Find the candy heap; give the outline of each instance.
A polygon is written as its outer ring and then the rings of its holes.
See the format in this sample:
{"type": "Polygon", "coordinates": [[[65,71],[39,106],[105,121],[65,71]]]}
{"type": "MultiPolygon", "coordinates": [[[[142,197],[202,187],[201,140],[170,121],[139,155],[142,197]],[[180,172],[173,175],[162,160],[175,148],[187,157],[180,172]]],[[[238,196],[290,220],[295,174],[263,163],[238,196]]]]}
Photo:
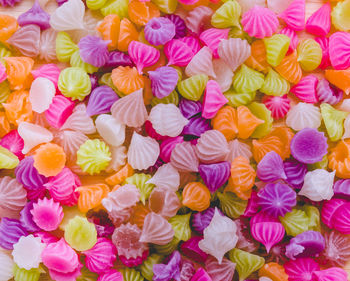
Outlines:
{"type": "MultiPolygon", "coordinates": [[[[30,281],[45,280],[68,281],[143,281],[229,281],[233,280],[288,281],[347,281],[347,274],[343,268],[350,259],[350,104],[350,0],[325,4],[305,20],[305,0],[186,0],[85,0],[60,0],[56,9],[49,15],[43,1],[34,3],[33,7],[18,17],[0,15],[0,251],[0,280],[30,281]],[[310,35],[306,40],[299,32],[304,30],[310,35]],[[330,33],[332,23],[336,31],[330,33]]],[[[0,4],[13,6],[18,0],[1,0],[0,4]]]]}

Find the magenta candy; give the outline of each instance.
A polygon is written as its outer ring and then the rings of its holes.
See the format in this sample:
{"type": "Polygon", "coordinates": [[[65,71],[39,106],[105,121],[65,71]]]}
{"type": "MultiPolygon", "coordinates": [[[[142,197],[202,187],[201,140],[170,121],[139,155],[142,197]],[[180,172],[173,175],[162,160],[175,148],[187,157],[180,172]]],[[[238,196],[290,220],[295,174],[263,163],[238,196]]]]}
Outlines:
{"type": "Polygon", "coordinates": [[[21,236],[27,236],[27,232],[24,227],[19,220],[7,218],[5,217],[1,219],[0,224],[0,247],[1,247],[7,250],[12,250],[15,243],[17,243],[21,236]]]}
{"type": "Polygon", "coordinates": [[[182,66],[182,67],[187,65],[191,60],[194,55],[194,54],[191,48],[185,43],[179,39],[173,39],[164,45],[164,52],[168,60],[168,65],[182,66]]]}
{"type": "Polygon", "coordinates": [[[20,214],[20,218],[19,220],[24,228],[29,232],[33,232],[41,230],[40,229],[35,223],[33,220],[33,215],[32,217],[31,211],[33,207],[33,201],[29,202],[28,202],[21,211],[20,214]]]}
{"type": "Polygon", "coordinates": [[[342,100],[343,96],[343,91],[330,84],[325,78],[322,78],[318,83],[316,89],[317,97],[320,102],[328,103],[332,105],[334,105],[338,103],[342,100]]]}
{"type": "Polygon", "coordinates": [[[190,258],[190,259],[200,263],[204,263],[208,256],[208,254],[204,252],[199,248],[198,243],[204,238],[202,237],[196,236],[192,236],[191,238],[183,243],[182,242],[181,249],[183,253],[183,254],[190,258]]]}
{"type": "Polygon", "coordinates": [[[97,281],[124,281],[123,274],[114,269],[111,269],[102,274],[98,277],[97,281]]]}
{"type": "Polygon", "coordinates": [[[108,55],[109,55],[107,46],[110,42],[102,40],[100,37],[88,35],[80,39],[79,43],[78,43],[80,54],[80,56],[83,61],[96,67],[103,67],[108,59],[108,55]]]}
{"type": "Polygon", "coordinates": [[[307,165],[293,159],[288,160],[284,161],[283,166],[284,164],[284,169],[287,179],[286,177],[286,182],[290,185],[296,188],[301,188],[303,184],[305,175],[307,172],[307,165]]]}
{"type": "Polygon", "coordinates": [[[347,202],[335,210],[333,218],[332,223],[335,229],[344,234],[350,234],[350,202],[347,202]]]}
{"type": "Polygon", "coordinates": [[[160,51],[153,47],[137,41],[133,41],[129,44],[128,48],[128,52],[131,59],[134,63],[139,73],[142,74],[142,72],[143,68],[148,67],[153,65],[158,61],[160,57],[160,51]]]}
{"type": "Polygon", "coordinates": [[[14,154],[21,160],[23,159],[24,155],[22,154],[22,150],[24,147],[24,143],[23,139],[19,135],[17,130],[12,130],[0,139],[0,146],[4,147],[10,151],[14,154]]]}
{"type": "Polygon", "coordinates": [[[177,72],[174,68],[166,66],[165,66],[157,68],[155,71],[150,71],[148,72],[151,83],[152,92],[156,97],[161,99],[169,95],[174,91],[178,81],[179,77],[177,72]]]}
{"type": "Polygon", "coordinates": [[[20,15],[17,20],[18,24],[21,26],[32,24],[38,25],[41,29],[46,29],[50,27],[50,22],[49,24],[50,19],[50,15],[43,10],[40,5],[38,1],[35,1],[31,9],[20,15]]]}
{"type": "Polygon", "coordinates": [[[203,268],[199,268],[196,272],[192,277],[190,281],[212,281],[211,277],[209,275],[203,268]]]}
{"type": "Polygon", "coordinates": [[[98,77],[97,73],[91,73],[93,74],[89,74],[90,81],[91,85],[91,90],[93,90],[99,85],[98,82],[98,77]]]}
{"type": "Polygon", "coordinates": [[[315,40],[320,46],[322,50],[322,58],[321,62],[319,66],[320,69],[324,69],[331,65],[330,59],[329,56],[329,38],[327,37],[316,37],[315,40]]]}
{"type": "Polygon", "coordinates": [[[181,268],[180,277],[180,281],[186,281],[190,280],[195,273],[195,270],[194,266],[192,262],[187,260],[183,260],[181,268]]]}
{"type": "Polygon", "coordinates": [[[265,96],[262,100],[268,110],[269,109],[271,112],[271,114],[274,119],[280,119],[286,116],[286,115],[290,109],[290,101],[287,95],[283,95],[285,96],[265,96]]]}
{"type": "Polygon", "coordinates": [[[31,71],[32,74],[34,78],[35,79],[39,77],[47,78],[48,79],[55,84],[57,90],[57,85],[60,73],[61,70],[60,70],[56,64],[45,64],[43,65],[37,69],[31,71]]]}
{"type": "Polygon", "coordinates": [[[204,183],[213,194],[216,190],[217,190],[222,186],[223,186],[230,176],[231,172],[230,173],[231,166],[230,162],[218,162],[220,163],[206,164],[200,164],[198,168],[199,172],[200,175],[203,180],[204,183]]]}
{"type": "Polygon", "coordinates": [[[37,226],[46,231],[52,231],[57,229],[62,220],[64,215],[63,210],[59,203],[56,202],[52,199],[43,198],[45,199],[39,199],[33,206],[32,210],[30,211],[33,217],[33,221],[35,222],[37,226]]]}
{"type": "Polygon", "coordinates": [[[132,61],[131,60],[129,55],[124,53],[120,51],[111,51],[113,52],[109,52],[107,61],[103,67],[103,70],[110,70],[110,71],[114,68],[118,67],[119,66],[128,66],[132,67],[134,65],[132,61]]]}
{"type": "Polygon", "coordinates": [[[296,31],[300,31],[304,29],[305,25],[305,0],[293,0],[293,1],[279,16],[286,24],[289,27],[295,30],[296,31]]]}
{"type": "Polygon", "coordinates": [[[27,189],[26,188],[27,192],[27,198],[30,200],[35,200],[44,198],[46,194],[46,189],[43,187],[41,188],[33,190],[27,189]]]}
{"type": "Polygon", "coordinates": [[[186,35],[186,26],[184,21],[180,16],[173,14],[168,14],[164,16],[164,17],[170,20],[174,23],[175,27],[175,34],[174,39],[182,38],[183,37],[186,35]]]}
{"type": "Polygon", "coordinates": [[[313,276],[312,277],[313,272],[321,270],[320,269],[320,267],[317,262],[310,258],[299,258],[295,260],[291,260],[285,263],[284,266],[285,271],[288,275],[289,276],[288,281],[314,281],[313,276]]]}
{"type": "Polygon", "coordinates": [[[86,110],[87,114],[90,116],[107,113],[111,112],[110,111],[112,106],[119,98],[112,88],[108,87],[110,86],[103,85],[103,86],[96,87],[91,93],[89,97],[89,99],[86,110]]]}
{"type": "Polygon", "coordinates": [[[174,23],[169,19],[164,17],[157,17],[159,18],[154,18],[147,22],[146,27],[145,25],[144,31],[145,39],[151,44],[156,46],[165,44],[169,41],[175,36],[176,32],[176,27],[174,23]]]}
{"type": "Polygon", "coordinates": [[[283,162],[282,158],[276,152],[272,151],[267,153],[266,154],[258,164],[257,167],[257,177],[262,181],[267,182],[271,182],[275,181],[279,179],[286,179],[286,176],[284,171],[283,162]]]}
{"type": "Polygon", "coordinates": [[[40,231],[39,232],[35,232],[33,235],[40,238],[42,243],[49,244],[58,242],[60,239],[48,232],[40,231]]]}
{"type": "Polygon", "coordinates": [[[73,173],[69,168],[65,167],[60,173],[55,176],[51,177],[48,182],[43,185],[48,189],[51,196],[55,201],[68,206],[72,206],[76,204],[79,196],[79,192],[75,191],[81,184],[78,176],[73,173]]]}
{"type": "Polygon", "coordinates": [[[58,129],[63,126],[63,125],[67,119],[72,113],[75,105],[74,102],[62,95],[56,95],[53,99],[51,104],[48,110],[45,111],[45,116],[48,123],[53,127],[57,129],[58,129]]]}
{"type": "Polygon", "coordinates": [[[141,265],[147,258],[149,254],[149,250],[145,250],[142,254],[142,255],[135,258],[131,257],[128,258],[122,255],[119,255],[119,258],[122,263],[127,267],[135,267],[141,265]]]}
{"type": "Polygon", "coordinates": [[[259,211],[260,207],[258,203],[259,199],[259,198],[256,191],[253,190],[251,194],[251,196],[248,201],[248,203],[243,215],[245,217],[251,217],[253,216],[259,211]]]}
{"type": "Polygon", "coordinates": [[[325,247],[325,240],[321,233],[317,231],[306,231],[298,235],[291,239],[289,244],[286,247],[286,256],[291,259],[306,257],[315,257],[319,255],[323,251],[325,247]]]}
{"type": "Polygon", "coordinates": [[[314,75],[311,74],[302,78],[299,82],[290,89],[291,94],[292,93],[298,98],[302,101],[308,103],[315,103],[319,100],[317,100],[316,89],[318,81],[318,78],[314,75]]]}
{"type": "Polygon", "coordinates": [[[168,138],[161,143],[160,146],[160,158],[166,163],[170,162],[170,160],[171,154],[177,143],[182,143],[184,140],[182,136],[177,136],[179,137],[172,138],[168,138]]]}
{"type": "Polygon", "coordinates": [[[333,267],[327,269],[313,272],[313,275],[315,279],[315,281],[348,281],[348,276],[347,272],[343,269],[338,267],[333,267]]]}
{"type": "Polygon", "coordinates": [[[211,221],[213,216],[214,216],[215,210],[214,208],[209,208],[202,212],[198,212],[192,215],[191,221],[191,225],[194,230],[201,234],[203,234],[204,229],[209,225],[211,221]]]}
{"type": "Polygon", "coordinates": [[[329,38],[329,57],[332,65],[334,69],[341,70],[346,69],[350,67],[350,56],[349,52],[350,48],[350,34],[346,32],[334,32],[329,38]]]}
{"type": "Polygon", "coordinates": [[[338,197],[346,199],[350,199],[350,179],[340,179],[335,182],[333,187],[335,196],[338,197]]]}
{"type": "Polygon", "coordinates": [[[182,99],[179,104],[179,108],[182,114],[185,118],[189,119],[195,116],[200,114],[202,111],[202,105],[200,101],[193,101],[185,99],[182,99]]]}
{"type": "Polygon", "coordinates": [[[207,83],[204,95],[203,102],[203,107],[202,116],[207,119],[210,119],[214,117],[220,108],[228,102],[227,98],[224,96],[222,92],[219,84],[214,80],[209,80],[207,83]]]}
{"type": "Polygon", "coordinates": [[[335,213],[337,210],[339,208],[347,202],[346,200],[333,198],[332,199],[324,202],[321,212],[321,216],[322,222],[330,228],[334,228],[333,220],[335,213]]]}
{"type": "Polygon", "coordinates": [[[210,120],[204,118],[200,116],[196,116],[190,119],[189,118],[189,123],[183,128],[182,135],[199,137],[205,132],[212,129],[210,125],[210,120]]]}
{"type": "Polygon", "coordinates": [[[153,277],[153,281],[169,281],[173,279],[178,280],[179,280],[180,274],[181,256],[179,252],[178,251],[174,251],[170,257],[168,263],[166,264],[154,264],[153,267],[154,276],[153,277]]]}
{"type": "Polygon", "coordinates": [[[15,174],[18,181],[23,184],[23,186],[27,188],[28,189],[41,189],[46,182],[47,182],[47,178],[44,176],[39,174],[37,170],[34,166],[34,160],[32,156],[28,156],[22,160],[16,168],[15,170],[15,174]]]}
{"type": "Polygon", "coordinates": [[[179,40],[186,44],[191,50],[193,54],[194,55],[198,53],[201,48],[201,45],[197,37],[191,36],[188,36],[184,37],[179,39],[179,40]]]}
{"type": "Polygon", "coordinates": [[[13,7],[15,4],[20,2],[22,0],[0,0],[0,5],[6,7],[8,6],[13,7]]]}
{"type": "Polygon", "coordinates": [[[211,28],[206,30],[201,33],[199,38],[203,43],[204,44],[209,47],[213,54],[214,59],[215,58],[219,58],[218,52],[218,48],[220,43],[222,39],[227,39],[228,37],[229,29],[221,29],[211,28]]]}
{"type": "Polygon", "coordinates": [[[290,145],[291,153],[294,158],[300,162],[307,164],[312,164],[321,161],[324,155],[326,155],[328,147],[327,140],[323,132],[320,132],[316,129],[310,128],[306,128],[296,133],[292,140],[290,145]]]}
{"type": "Polygon", "coordinates": [[[326,3],[321,7],[314,13],[309,17],[306,23],[306,31],[313,34],[317,36],[325,36],[330,32],[331,24],[331,7],[330,3],[326,3]]]}
{"type": "Polygon", "coordinates": [[[83,266],[80,262],[78,266],[74,271],[68,273],[64,273],[49,269],[49,273],[50,277],[54,280],[61,281],[69,281],[76,280],[79,275],[80,277],[81,273],[81,269],[83,266]]]}

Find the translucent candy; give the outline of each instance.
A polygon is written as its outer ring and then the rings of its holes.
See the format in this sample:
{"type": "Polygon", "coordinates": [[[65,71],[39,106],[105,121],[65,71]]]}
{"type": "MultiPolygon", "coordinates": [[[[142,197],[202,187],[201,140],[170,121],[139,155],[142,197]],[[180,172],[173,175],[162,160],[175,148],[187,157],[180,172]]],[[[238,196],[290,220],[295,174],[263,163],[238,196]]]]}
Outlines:
{"type": "Polygon", "coordinates": [[[261,88],[260,91],[266,94],[267,95],[277,96],[281,96],[288,93],[290,89],[290,86],[288,82],[276,72],[271,68],[269,68],[269,70],[264,82],[264,83],[261,88]]]}
{"type": "Polygon", "coordinates": [[[180,272],[181,260],[181,256],[179,252],[175,251],[170,257],[168,263],[166,264],[155,264],[153,268],[154,273],[153,278],[154,281],[167,280],[175,279],[179,280],[180,272]]]}
{"type": "Polygon", "coordinates": [[[227,281],[232,280],[235,270],[236,264],[225,258],[224,257],[220,265],[214,257],[208,257],[205,262],[205,268],[208,273],[212,279],[214,281],[227,281]]]}
{"type": "Polygon", "coordinates": [[[191,213],[189,213],[185,215],[176,215],[174,216],[169,219],[169,223],[171,224],[175,234],[173,235],[178,239],[183,241],[187,241],[191,238],[191,234],[190,221],[191,213]]]}
{"type": "Polygon", "coordinates": [[[104,114],[100,114],[95,121],[96,127],[98,132],[103,139],[105,141],[109,144],[116,147],[122,145],[125,139],[125,125],[120,124],[117,120],[110,115],[104,114]]]}
{"type": "Polygon", "coordinates": [[[150,195],[148,204],[151,211],[161,215],[166,218],[170,218],[174,216],[177,212],[180,209],[181,205],[180,201],[175,192],[168,190],[157,188],[155,189],[154,189],[150,195]]]}
{"type": "Polygon", "coordinates": [[[325,71],[325,77],[329,82],[337,87],[342,90],[343,90],[346,95],[348,95],[350,92],[350,85],[349,81],[350,71],[346,70],[335,70],[329,69],[325,71]]]}
{"type": "Polygon", "coordinates": [[[230,151],[225,160],[231,162],[237,157],[240,156],[242,156],[248,159],[249,159],[253,156],[252,155],[251,149],[249,145],[236,139],[232,141],[231,140],[228,144],[229,148],[230,151]]]}
{"type": "Polygon", "coordinates": [[[227,2],[226,2],[216,10],[211,19],[211,23],[214,27],[219,28],[239,27],[240,26],[239,21],[239,19],[241,15],[241,8],[240,4],[236,1],[229,1],[227,2]]]}
{"type": "Polygon", "coordinates": [[[108,51],[107,46],[109,42],[105,41],[98,37],[89,35],[84,37],[79,41],[78,47],[79,45],[80,55],[81,59],[86,63],[88,63],[96,67],[100,67],[104,65],[106,62],[108,58],[108,51]]]}
{"type": "Polygon", "coordinates": [[[315,277],[319,279],[317,280],[340,280],[344,281],[348,279],[347,274],[347,273],[344,269],[336,267],[332,267],[327,269],[313,272],[313,276],[317,276],[315,277]]]}
{"type": "Polygon", "coordinates": [[[323,261],[334,266],[339,266],[343,267],[348,259],[349,257],[349,248],[348,244],[349,240],[349,236],[347,236],[335,231],[333,231],[329,233],[325,233],[324,237],[326,242],[325,245],[326,245],[325,249],[322,254],[322,258],[326,260],[323,261]]]}
{"type": "Polygon", "coordinates": [[[331,149],[331,153],[328,155],[329,163],[329,167],[334,170],[336,171],[336,175],[339,177],[344,178],[348,178],[348,172],[350,168],[350,167],[348,167],[347,159],[349,154],[349,141],[347,140],[343,141],[343,140],[338,142],[338,143],[335,147],[331,149]]]}
{"type": "MultiPolygon", "coordinates": [[[[297,48],[298,56],[298,60],[302,69],[305,71],[312,71],[316,69],[320,64],[322,59],[322,50],[320,46],[315,40],[311,39],[305,39],[299,43],[297,48]]],[[[298,1],[300,0],[295,0],[298,1]]]]}
{"type": "Polygon", "coordinates": [[[334,86],[329,83],[325,78],[324,78],[319,81],[318,82],[316,89],[317,97],[319,101],[331,104],[332,105],[339,103],[343,96],[343,92],[334,86]]]}
{"type": "Polygon", "coordinates": [[[337,32],[333,34],[332,34],[329,39],[329,56],[332,66],[336,69],[347,69],[350,65],[350,58],[347,54],[347,49],[349,48],[350,38],[346,32],[337,32]]]}
{"type": "Polygon", "coordinates": [[[205,252],[212,255],[217,259],[219,264],[221,265],[224,254],[228,251],[234,248],[237,242],[238,238],[236,234],[237,228],[236,224],[230,219],[226,217],[221,215],[217,209],[216,209],[213,217],[208,227],[204,229],[204,239],[199,242],[199,247],[205,252]]]}
{"type": "Polygon", "coordinates": [[[10,256],[3,252],[0,252],[1,270],[0,273],[1,271],[0,279],[5,281],[10,280],[13,276],[13,267],[15,266],[14,262],[10,256]]]}
{"type": "Polygon", "coordinates": [[[40,34],[40,28],[38,25],[30,24],[31,25],[26,25],[17,30],[10,38],[7,42],[16,48],[25,56],[31,57],[35,57],[39,54],[40,34]]]}
{"type": "Polygon", "coordinates": [[[287,95],[285,95],[281,97],[277,96],[265,96],[262,101],[265,105],[267,109],[271,111],[271,115],[274,119],[278,119],[282,118],[287,114],[290,109],[290,100],[289,100],[287,95]]]}
{"type": "Polygon", "coordinates": [[[178,84],[178,90],[179,92],[184,98],[195,101],[198,101],[203,93],[204,90],[208,81],[208,76],[203,74],[198,74],[181,81],[178,84]]]}
{"type": "Polygon", "coordinates": [[[287,235],[295,236],[308,230],[309,223],[309,219],[305,212],[294,208],[291,212],[287,213],[284,217],[279,218],[281,222],[285,228],[287,235]]]}
{"type": "Polygon", "coordinates": [[[218,48],[221,41],[228,38],[228,29],[221,29],[211,28],[204,31],[200,34],[200,39],[205,45],[209,47],[213,54],[214,58],[218,58],[219,57],[218,52],[218,48]]]}
{"type": "Polygon", "coordinates": [[[144,26],[142,25],[144,25],[150,20],[155,17],[159,17],[160,16],[160,12],[157,7],[152,3],[148,2],[144,2],[132,1],[132,3],[129,3],[128,10],[129,17],[131,21],[138,25],[144,26]]]}
{"type": "Polygon", "coordinates": [[[54,96],[56,92],[55,85],[49,79],[41,77],[37,77],[33,82],[30,89],[29,95],[29,99],[32,105],[32,106],[33,111],[40,113],[42,113],[47,110],[50,106],[52,102],[54,96]]]}
{"type": "Polygon", "coordinates": [[[266,50],[266,59],[269,64],[275,67],[277,66],[281,63],[287,52],[290,44],[291,39],[287,36],[283,34],[276,34],[272,36],[264,39],[264,42],[266,50]]]}
{"type": "Polygon", "coordinates": [[[142,90],[138,90],[118,100],[112,105],[111,110],[112,116],[118,120],[122,124],[124,124],[130,127],[141,127],[148,117],[146,108],[145,107],[143,99],[142,90]]]}
{"type": "Polygon", "coordinates": [[[128,50],[129,56],[130,54],[131,59],[135,64],[139,73],[141,74],[143,69],[143,68],[151,66],[157,62],[160,56],[160,54],[158,50],[153,47],[147,45],[140,42],[134,41],[132,41],[129,45],[128,50]]]}
{"type": "Polygon", "coordinates": [[[12,169],[16,168],[19,163],[19,160],[17,156],[7,149],[1,146],[0,147],[0,168],[3,169],[12,169]]]}
{"type": "Polygon", "coordinates": [[[213,66],[216,77],[215,79],[219,84],[221,88],[222,91],[228,91],[232,83],[232,79],[234,75],[234,74],[229,66],[221,59],[214,59],[213,62],[213,66]]]}
{"type": "Polygon", "coordinates": [[[259,271],[259,276],[261,276],[259,279],[259,281],[265,281],[282,280],[287,281],[288,279],[288,275],[286,274],[283,266],[277,263],[273,262],[268,262],[270,263],[266,263],[259,271]]]}
{"type": "Polygon", "coordinates": [[[295,31],[292,29],[288,27],[284,27],[279,33],[288,36],[290,38],[290,42],[288,51],[292,52],[296,49],[299,42],[299,39],[295,31]]]}
{"type": "Polygon", "coordinates": [[[151,80],[151,85],[153,94],[157,97],[161,99],[167,96],[168,96],[174,91],[177,84],[179,78],[177,72],[174,68],[166,66],[165,66],[158,68],[154,71],[149,71],[148,73],[151,80]]]}
{"type": "Polygon", "coordinates": [[[7,73],[7,78],[9,82],[11,87],[17,90],[27,86],[27,85],[31,80],[30,73],[33,67],[34,63],[33,59],[26,57],[5,57],[4,59],[6,63],[7,73]]]}
{"type": "Polygon", "coordinates": [[[299,63],[298,58],[297,52],[295,50],[292,54],[285,56],[281,63],[274,69],[284,78],[291,83],[295,84],[299,82],[302,77],[302,70],[299,63]]]}
{"type": "Polygon", "coordinates": [[[332,106],[326,103],[322,103],[320,107],[321,109],[321,114],[326,127],[327,132],[329,137],[331,141],[335,141],[340,140],[344,132],[344,129],[343,124],[345,119],[348,115],[348,113],[334,109],[332,106]]]}
{"type": "Polygon", "coordinates": [[[220,203],[220,207],[224,214],[233,219],[235,219],[242,215],[243,215],[248,203],[246,200],[243,200],[235,195],[234,193],[230,192],[225,192],[223,193],[217,193],[220,203]]]}
{"type": "Polygon", "coordinates": [[[145,242],[152,243],[159,245],[164,245],[168,243],[173,239],[174,235],[174,231],[172,228],[171,224],[158,214],[151,212],[146,217],[144,223],[144,227],[143,227],[141,236],[139,241],[141,242],[145,242]]]}
{"type": "Polygon", "coordinates": [[[294,130],[299,131],[305,128],[315,128],[317,129],[321,124],[321,114],[319,108],[313,105],[305,103],[300,102],[290,110],[287,114],[286,124],[294,130]]]}
{"type": "Polygon", "coordinates": [[[59,145],[51,143],[47,143],[40,146],[35,152],[33,157],[34,161],[34,166],[40,174],[47,177],[52,176],[56,176],[60,172],[61,172],[64,167],[66,160],[66,156],[64,151],[59,145]]]}
{"type": "Polygon", "coordinates": [[[331,15],[332,20],[332,24],[339,30],[343,31],[347,31],[350,30],[350,24],[348,20],[348,14],[347,12],[350,5],[350,1],[346,0],[347,1],[339,2],[333,9],[331,15]]]}
{"type": "Polygon", "coordinates": [[[63,216],[63,210],[59,203],[54,202],[53,199],[49,199],[45,198],[43,200],[39,199],[38,202],[33,204],[33,210],[32,208],[31,213],[33,216],[33,221],[42,229],[48,231],[52,231],[58,228],[58,227],[62,220],[63,216]]]}
{"type": "Polygon", "coordinates": [[[54,11],[51,15],[50,20],[50,24],[52,28],[58,31],[62,31],[78,29],[84,29],[83,19],[85,12],[85,8],[84,3],[80,0],[69,0],[63,4],[54,11]]]}
{"type": "Polygon", "coordinates": [[[228,162],[218,162],[220,163],[208,164],[200,164],[199,167],[199,172],[204,182],[208,188],[211,192],[214,192],[222,186],[228,179],[230,175],[230,163],[228,162]]]}
{"type": "Polygon", "coordinates": [[[200,74],[204,74],[211,77],[216,78],[216,75],[214,71],[212,59],[212,53],[210,49],[206,46],[204,46],[193,56],[191,60],[186,67],[185,71],[188,76],[192,76],[200,74]]]}
{"type": "Polygon", "coordinates": [[[277,31],[279,24],[277,16],[273,12],[266,8],[258,6],[255,6],[243,14],[241,22],[243,26],[243,30],[248,33],[249,36],[259,38],[269,37],[277,31]]]}
{"type": "Polygon", "coordinates": [[[56,30],[50,28],[44,31],[42,31],[40,39],[40,45],[39,58],[48,62],[51,61],[56,60],[56,41],[57,31],[54,31],[56,30]]]}
{"type": "Polygon", "coordinates": [[[229,257],[232,262],[236,263],[236,269],[239,275],[239,280],[242,281],[246,279],[249,275],[263,266],[265,262],[264,258],[261,257],[238,249],[233,249],[233,250],[229,252],[229,257]]]}
{"type": "Polygon", "coordinates": [[[333,188],[333,184],[335,172],[328,172],[324,170],[320,169],[316,169],[316,170],[309,172],[305,175],[304,182],[303,186],[299,194],[305,196],[314,201],[330,200],[334,196],[333,188]]]}
{"type": "Polygon", "coordinates": [[[153,265],[158,264],[162,261],[162,256],[155,254],[153,254],[149,256],[148,257],[143,263],[140,267],[141,275],[150,280],[152,279],[154,274],[153,271],[153,265]]]}
{"type": "Polygon", "coordinates": [[[106,16],[110,14],[117,14],[120,18],[127,17],[128,11],[128,5],[126,1],[120,0],[113,0],[111,1],[107,1],[104,6],[101,10],[102,15],[105,16],[106,16]]]}
{"type": "Polygon", "coordinates": [[[283,164],[283,162],[281,158],[276,152],[272,151],[268,152],[258,164],[257,169],[257,175],[260,180],[267,182],[273,182],[279,179],[286,179],[286,175],[284,171],[283,164]]]}
{"type": "Polygon", "coordinates": [[[0,203],[1,217],[18,218],[20,210],[22,209],[26,202],[26,197],[27,193],[21,184],[14,179],[7,176],[0,178],[0,189],[2,194],[0,203]]]}
{"type": "Polygon", "coordinates": [[[20,163],[15,170],[15,174],[18,181],[23,184],[26,188],[31,189],[40,189],[46,181],[46,178],[42,175],[39,174],[37,170],[34,166],[34,161],[33,157],[29,156],[29,157],[24,158],[20,163]]]}
{"type": "Polygon", "coordinates": [[[58,32],[56,38],[56,53],[57,59],[61,62],[69,62],[70,59],[73,53],[79,50],[77,45],[73,42],[70,36],[65,32],[58,32]]]}
{"type": "Polygon", "coordinates": [[[266,51],[265,44],[263,40],[255,40],[251,45],[251,55],[245,62],[248,66],[256,70],[261,71],[265,73],[267,72],[269,66],[266,59],[266,51]]]}
{"type": "Polygon", "coordinates": [[[289,27],[295,30],[296,31],[300,31],[304,29],[305,25],[305,0],[293,0],[289,5],[279,16],[286,24],[289,27]]]}
{"type": "Polygon", "coordinates": [[[144,281],[144,278],[141,276],[140,272],[137,271],[133,268],[126,268],[122,270],[123,278],[123,279],[119,281],[144,281]]]}
{"type": "Polygon", "coordinates": [[[316,37],[315,40],[320,46],[322,50],[322,58],[319,68],[324,69],[328,67],[331,63],[330,64],[329,53],[329,38],[327,37],[316,37]]]}
{"type": "Polygon", "coordinates": [[[203,211],[209,207],[210,203],[210,193],[207,187],[201,183],[199,182],[189,182],[184,188],[182,195],[182,203],[183,205],[188,207],[192,210],[197,211],[203,211]]]}
{"type": "MultiPolygon", "coordinates": [[[[170,14],[165,15],[165,17],[171,20],[175,25],[176,26],[174,39],[176,39],[184,37],[186,34],[186,26],[184,21],[180,16],[173,14],[170,13],[170,14]]],[[[158,5],[161,11],[162,9],[163,8],[159,5],[158,5]]]]}
{"type": "Polygon", "coordinates": [[[320,270],[320,268],[318,264],[313,260],[315,259],[307,258],[298,258],[300,259],[292,260],[288,261],[284,266],[285,270],[289,277],[289,280],[294,281],[307,281],[312,280],[312,273],[316,271],[320,270]]]}
{"type": "Polygon", "coordinates": [[[233,83],[234,89],[238,92],[253,92],[261,88],[264,82],[264,75],[248,67],[244,64],[243,64],[239,71],[237,71],[233,79],[233,83]]]}
{"type": "Polygon", "coordinates": [[[189,46],[185,43],[179,39],[173,39],[166,43],[164,48],[164,52],[168,60],[168,65],[185,66],[189,63],[194,55],[194,54],[189,46]]]}

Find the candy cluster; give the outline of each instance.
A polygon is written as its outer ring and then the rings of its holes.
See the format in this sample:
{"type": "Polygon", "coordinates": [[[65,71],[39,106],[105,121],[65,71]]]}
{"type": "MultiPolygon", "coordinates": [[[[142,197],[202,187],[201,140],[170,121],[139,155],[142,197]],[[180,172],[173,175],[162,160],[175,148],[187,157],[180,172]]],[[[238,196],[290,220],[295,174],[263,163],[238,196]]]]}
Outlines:
{"type": "MultiPolygon", "coordinates": [[[[48,14],[45,1],[35,2],[31,9],[16,18],[9,15],[0,16],[0,280],[30,281],[45,280],[68,281],[143,281],[230,281],[234,280],[285,281],[345,281],[349,279],[343,267],[350,259],[350,101],[350,0],[324,4],[305,20],[306,0],[205,0],[57,0],[57,8],[48,14]],[[304,30],[309,34],[307,38],[299,33],[304,30]]],[[[18,0],[0,0],[2,6],[13,6],[18,0]]]]}

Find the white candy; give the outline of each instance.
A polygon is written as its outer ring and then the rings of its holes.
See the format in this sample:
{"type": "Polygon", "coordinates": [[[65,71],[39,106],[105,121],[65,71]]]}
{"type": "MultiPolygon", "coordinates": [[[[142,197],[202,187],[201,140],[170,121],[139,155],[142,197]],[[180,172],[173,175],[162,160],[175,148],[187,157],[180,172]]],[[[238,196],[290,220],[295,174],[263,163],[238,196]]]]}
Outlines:
{"type": "Polygon", "coordinates": [[[105,114],[100,114],[95,121],[96,128],[98,132],[105,141],[109,144],[116,147],[121,145],[124,143],[125,139],[125,125],[119,123],[113,116],[105,114]]]}

